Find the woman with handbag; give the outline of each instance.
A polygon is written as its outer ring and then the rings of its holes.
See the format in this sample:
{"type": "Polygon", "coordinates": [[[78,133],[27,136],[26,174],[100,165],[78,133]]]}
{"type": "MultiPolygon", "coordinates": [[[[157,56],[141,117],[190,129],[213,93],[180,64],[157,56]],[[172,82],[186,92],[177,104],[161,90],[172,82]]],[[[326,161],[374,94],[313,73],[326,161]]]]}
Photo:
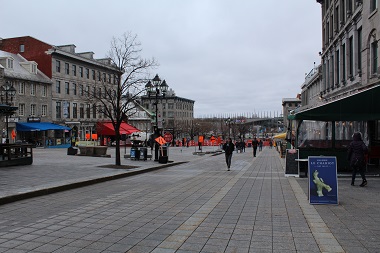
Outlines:
{"type": "Polygon", "coordinates": [[[350,162],[350,166],[353,168],[351,185],[354,186],[356,174],[359,172],[363,180],[359,187],[363,187],[367,185],[367,181],[365,175],[365,154],[369,153],[368,152],[368,149],[364,142],[363,143],[362,137],[360,132],[357,132],[353,134],[353,140],[350,144],[348,148],[348,158],[350,162]]]}

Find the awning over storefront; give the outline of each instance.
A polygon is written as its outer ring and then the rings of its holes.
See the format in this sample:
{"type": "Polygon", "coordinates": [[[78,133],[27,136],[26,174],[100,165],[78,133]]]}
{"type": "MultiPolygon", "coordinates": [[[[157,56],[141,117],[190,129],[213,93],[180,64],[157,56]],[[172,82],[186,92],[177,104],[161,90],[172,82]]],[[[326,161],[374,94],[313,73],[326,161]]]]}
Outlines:
{"type": "Polygon", "coordinates": [[[378,84],[377,86],[364,90],[352,95],[325,104],[320,106],[299,112],[294,115],[295,120],[304,120],[327,121],[357,121],[380,120],[380,87],[378,84]]]}
{"type": "Polygon", "coordinates": [[[56,130],[71,130],[71,128],[64,126],[59,125],[47,122],[35,122],[31,123],[27,122],[23,123],[22,122],[18,122],[17,124],[16,122],[16,131],[37,131],[56,130]]]}
{"type": "MultiPolygon", "coordinates": [[[[97,125],[97,131],[98,135],[112,136],[115,135],[115,131],[113,126],[111,122],[98,122],[97,125]]],[[[129,135],[135,132],[140,132],[140,130],[124,122],[122,122],[120,128],[120,134],[125,134],[129,135]]]]}

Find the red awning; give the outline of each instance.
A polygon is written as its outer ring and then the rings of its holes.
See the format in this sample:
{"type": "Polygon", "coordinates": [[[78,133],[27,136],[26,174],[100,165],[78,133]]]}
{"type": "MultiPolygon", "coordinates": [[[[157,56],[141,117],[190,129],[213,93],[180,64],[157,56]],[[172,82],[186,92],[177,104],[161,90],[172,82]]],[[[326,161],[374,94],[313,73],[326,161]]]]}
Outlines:
{"type": "MultiPolygon", "coordinates": [[[[97,134],[100,135],[107,135],[105,136],[111,135],[115,135],[115,131],[113,126],[111,122],[98,122],[97,125],[97,134]]],[[[125,134],[129,135],[135,132],[140,132],[140,130],[124,122],[122,122],[120,126],[120,134],[125,134]]]]}

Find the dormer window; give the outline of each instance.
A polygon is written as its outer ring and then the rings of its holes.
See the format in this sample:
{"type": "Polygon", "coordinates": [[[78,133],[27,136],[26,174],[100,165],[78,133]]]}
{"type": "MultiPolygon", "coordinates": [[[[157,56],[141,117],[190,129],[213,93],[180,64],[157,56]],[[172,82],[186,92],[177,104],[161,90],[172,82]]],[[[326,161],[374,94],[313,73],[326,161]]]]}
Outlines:
{"type": "Polygon", "coordinates": [[[14,61],[13,58],[8,58],[7,61],[7,68],[9,69],[13,69],[13,65],[14,61]]]}
{"type": "Polygon", "coordinates": [[[31,68],[32,73],[37,74],[37,65],[35,64],[33,64],[31,65],[32,69],[31,68]]]}
{"type": "Polygon", "coordinates": [[[20,53],[25,52],[25,48],[24,44],[21,44],[19,49],[20,53]]]}

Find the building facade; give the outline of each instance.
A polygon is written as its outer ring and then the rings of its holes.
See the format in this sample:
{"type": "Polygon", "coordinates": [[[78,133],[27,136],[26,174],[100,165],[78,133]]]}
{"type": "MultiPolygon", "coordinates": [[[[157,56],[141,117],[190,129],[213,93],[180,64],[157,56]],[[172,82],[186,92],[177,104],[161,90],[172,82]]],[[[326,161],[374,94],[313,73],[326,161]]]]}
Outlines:
{"type": "Polygon", "coordinates": [[[317,0],[321,7],[322,15],[322,37],[321,64],[310,72],[302,86],[302,106],[295,111],[294,118],[297,122],[297,146],[300,150],[300,158],[306,158],[310,155],[337,155],[339,167],[349,169],[346,158],[347,146],[351,141],[353,133],[357,131],[361,132],[365,143],[370,147],[369,159],[376,158],[378,164],[380,157],[380,108],[377,101],[380,94],[380,76],[378,43],[380,36],[380,14],[378,10],[379,0],[317,0]]]}
{"type": "MultiPolygon", "coordinates": [[[[16,123],[21,122],[27,122],[35,120],[46,122],[52,122],[52,107],[51,90],[52,82],[46,75],[39,70],[38,65],[35,61],[29,61],[20,55],[7,52],[0,50],[0,87],[4,87],[8,85],[16,89],[15,95],[7,101],[2,96],[2,103],[10,105],[18,108],[14,114],[8,117],[8,129],[5,124],[5,117],[2,117],[1,128],[4,136],[5,135],[11,136],[11,133],[16,131],[16,123]]],[[[21,132],[19,138],[24,139],[28,139],[34,137],[40,139],[43,137],[39,136],[21,136],[21,132]]],[[[17,139],[13,137],[13,141],[13,142],[17,139]]]]}
{"type": "MultiPolygon", "coordinates": [[[[146,93],[140,97],[140,104],[149,111],[153,113],[157,116],[158,127],[166,132],[166,131],[171,132],[174,136],[174,138],[181,138],[185,127],[189,127],[192,123],[194,119],[194,105],[195,101],[193,100],[177,96],[173,90],[169,89],[163,93],[162,91],[156,98],[156,95],[148,92],[150,91],[147,89],[146,93]],[[156,112],[156,105],[157,107],[157,115],[156,112]],[[157,97],[157,103],[155,102],[157,97]]],[[[169,87],[164,80],[165,86],[169,87]]],[[[153,126],[156,122],[152,122],[153,126]]]]}
{"type": "Polygon", "coordinates": [[[31,61],[38,63],[40,70],[51,79],[52,84],[51,93],[51,118],[53,123],[65,125],[72,128],[72,136],[84,140],[86,135],[91,134],[96,132],[96,122],[106,120],[101,112],[100,105],[93,103],[87,99],[86,94],[96,94],[103,95],[105,84],[111,88],[118,83],[118,79],[121,74],[119,70],[112,65],[110,59],[94,59],[94,52],[89,52],[77,53],[75,50],[75,45],[54,46],[31,37],[27,36],[23,37],[3,39],[0,42],[0,49],[20,55],[31,61]]]}

